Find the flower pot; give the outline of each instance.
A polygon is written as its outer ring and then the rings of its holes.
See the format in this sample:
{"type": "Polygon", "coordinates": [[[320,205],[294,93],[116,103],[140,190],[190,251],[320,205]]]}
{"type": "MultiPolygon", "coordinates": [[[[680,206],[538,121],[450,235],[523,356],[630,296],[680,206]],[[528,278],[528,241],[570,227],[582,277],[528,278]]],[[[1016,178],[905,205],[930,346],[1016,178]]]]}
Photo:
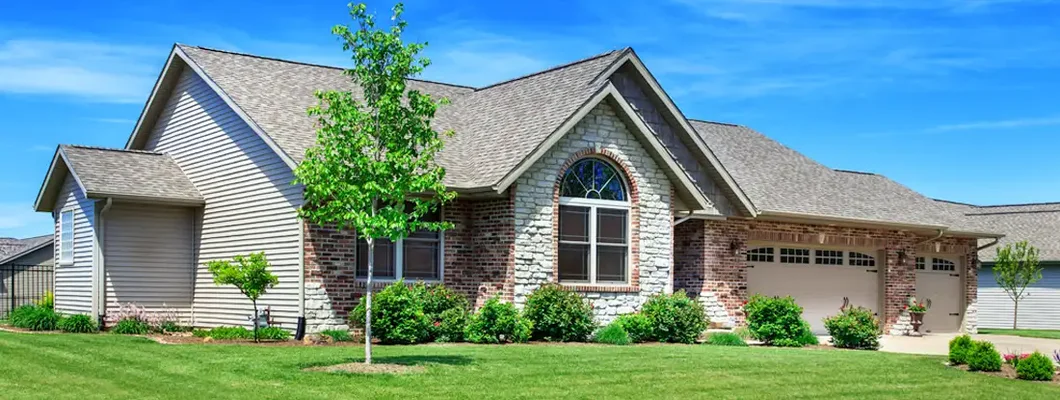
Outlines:
{"type": "Polygon", "coordinates": [[[920,331],[920,327],[923,323],[924,313],[912,312],[910,314],[911,320],[911,324],[913,328],[913,335],[918,336],[923,335],[920,331]]]}

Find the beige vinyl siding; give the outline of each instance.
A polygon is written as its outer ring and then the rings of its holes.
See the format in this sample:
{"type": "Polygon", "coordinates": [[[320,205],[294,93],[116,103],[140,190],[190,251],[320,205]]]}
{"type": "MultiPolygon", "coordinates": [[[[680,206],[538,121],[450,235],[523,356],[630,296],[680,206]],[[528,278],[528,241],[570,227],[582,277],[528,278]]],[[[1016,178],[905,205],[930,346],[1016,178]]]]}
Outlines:
{"type": "Polygon", "coordinates": [[[265,252],[280,283],[259,300],[259,307],[271,307],[274,321],[293,330],[298,315],[299,289],[300,226],[296,211],[302,200],[300,187],[293,185],[293,173],[277,154],[240,119],[204,81],[189,69],[185,68],[148,140],[147,149],[170,154],[205,198],[206,204],[196,226],[200,227],[194,284],[193,309],[195,324],[200,326],[249,325],[248,316],[252,314],[251,303],[234,288],[216,286],[204,264],[211,260],[231,258],[235,255],[261,251],[265,252]]]}
{"type": "MultiPolygon", "coordinates": [[[[1060,330],[1060,265],[1052,264],[1043,267],[1042,279],[1029,287],[1026,292],[1027,296],[1021,300],[1019,307],[1018,327],[1022,329],[1043,329],[1060,330]]],[[[997,328],[1008,329],[1012,328],[1014,305],[1010,297],[998,285],[989,266],[985,266],[979,271],[977,314],[979,328],[997,328]]]]}
{"type": "Polygon", "coordinates": [[[95,227],[95,202],[87,198],[71,175],[67,175],[59,195],[53,215],[55,224],[54,237],[55,243],[54,250],[55,268],[54,273],[55,307],[57,311],[66,314],[86,314],[93,315],[93,278],[95,227]],[[72,264],[60,263],[60,213],[69,210],[74,211],[73,260],[72,264]]]}
{"type": "Polygon", "coordinates": [[[178,311],[183,319],[190,319],[194,270],[193,221],[194,209],[186,207],[169,207],[140,204],[115,204],[103,216],[104,256],[107,312],[112,313],[120,304],[134,303],[150,310],[158,310],[164,307],[178,311]]]}

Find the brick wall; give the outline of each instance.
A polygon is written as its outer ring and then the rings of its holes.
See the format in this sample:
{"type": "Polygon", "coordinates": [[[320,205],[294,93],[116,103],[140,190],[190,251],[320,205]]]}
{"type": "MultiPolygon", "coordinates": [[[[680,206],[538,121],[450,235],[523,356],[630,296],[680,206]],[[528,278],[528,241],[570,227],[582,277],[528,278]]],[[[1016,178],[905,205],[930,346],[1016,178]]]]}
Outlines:
{"type": "MultiPolygon", "coordinates": [[[[823,246],[869,248],[880,249],[886,261],[880,265],[883,288],[881,294],[884,298],[881,319],[884,324],[884,331],[893,334],[904,334],[910,329],[908,315],[904,310],[908,298],[915,295],[916,285],[915,259],[918,253],[934,252],[934,241],[917,247],[918,243],[932,238],[895,230],[853,228],[765,221],[700,221],[690,220],[675,228],[675,289],[684,289],[691,295],[698,296],[707,308],[712,322],[724,325],[743,324],[742,305],[749,295],[747,291],[746,254],[749,242],[766,243],[774,242],[823,246]]],[[[965,268],[964,299],[966,306],[964,326],[966,330],[975,330],[976,277],[975,239],[944,238],[939,240],[940,252],[961,255],[965,268]]]]}

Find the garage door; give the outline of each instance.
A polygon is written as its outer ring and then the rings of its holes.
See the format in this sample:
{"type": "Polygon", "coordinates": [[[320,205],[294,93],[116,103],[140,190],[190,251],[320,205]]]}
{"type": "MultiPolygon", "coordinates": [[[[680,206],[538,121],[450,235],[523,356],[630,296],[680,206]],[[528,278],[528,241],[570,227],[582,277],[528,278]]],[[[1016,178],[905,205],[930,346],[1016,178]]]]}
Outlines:
{"type": "Polygon", "coordinates": [[[792,296],[804,310],[803,316],[817,334],[828,334],[822,321],[825,317],[837,314],[844,304],[860,306],[877,311],[879,303],[879,281],[875,254],[835,249],[818,249],[771,246],[752,249],[748,253],[748,293],[774,296],[792,296]]]}
{"type": "Polygon", "coordinates": [[[916,262],[917,275],[916,280],[916,293],[919,300],[929,304],[930,308],[924,317],[924,324],[921,328],[921,332],[934,333],[959,332],[961,320],[961,285],[959,261],[956,257],[936,256],[917,257],[916,262]]]}

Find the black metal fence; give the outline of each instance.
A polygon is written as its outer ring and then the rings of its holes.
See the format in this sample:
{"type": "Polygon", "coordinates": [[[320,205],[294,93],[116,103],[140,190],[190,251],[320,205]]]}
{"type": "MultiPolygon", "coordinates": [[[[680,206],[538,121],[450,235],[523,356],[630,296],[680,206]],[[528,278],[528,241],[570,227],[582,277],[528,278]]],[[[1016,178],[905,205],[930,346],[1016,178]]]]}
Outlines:
{"type": "Polygon", "coordinates": [[[48,292],[53,292],[53,265],[18,265],[8,264],[0,266],[0,319],[5,319],[10,311],[19,306],[33,303],[39,300],[48,292]]]}

